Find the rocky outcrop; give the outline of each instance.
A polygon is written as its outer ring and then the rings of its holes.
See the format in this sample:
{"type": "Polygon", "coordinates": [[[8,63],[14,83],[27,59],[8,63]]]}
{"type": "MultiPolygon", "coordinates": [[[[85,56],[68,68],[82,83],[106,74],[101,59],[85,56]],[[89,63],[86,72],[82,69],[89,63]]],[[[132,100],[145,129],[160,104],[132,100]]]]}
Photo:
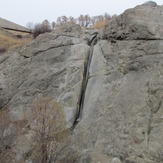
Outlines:
{"type": "Polygon", "coordinates": [[[94,47],[92,62],[90,68],[90,74],[86,92],[85,101],[83,111],[83,117],[78,126],[76,133],[83,129],[83,132],[89,133],[90,137],[85,139],[85,145],[83,150],[86,154],[91,151],[98,151],[109,156],[119,157],[124,162],[163,162],[163,143],[162,139],[163,129],[162,130],[163,122],[163,47],[162,33],[163,11],[163,7],[150,2],[126,11],[106,25],[100,32],[99,36],[100,40],[94,47]]]}
{"type": "Polygon", "coordinates": [[[144,4],[136,7],[135,8],[126,10],[124,13],[119,16],[114,20],[112,20],[109,24],[105,26],[101,33],[102,34],[102,38],[106,39],[121,40],[148,40],[163,39],[162,23],[163,16],[162,12],[163,8],[163,6],[159,6],[154,2],[148,2],[144,4]]]}
{"type": "Polygon", "coordinates": [[[80,95],[84,69],[86,60],[87,60],[89,49],[88,41],[89,41],[96,31],[82,31],[80,26],[74,26],[70,31],[66,32],[62,31],[54,33],[41,35],[35,40],[31,43],[23,47],[19,53],[12,54],[11,56],[5,56],[1,58],[1,63],[0,67],[1,73],[1,108],[7,104],[11,109],[11,118],[14,120],[18,120],[23,118],[23,110],[31,105],[32,99],[40,93],[49,96],[53,98],[57,98],[63,105],[67,116],[68,122],[71,125],[74,121],[76,113],[76,109],[78,104],[78,100],[80,95]],[[84,33],[75,32],[77,30],[84,33]]]}
{"type": "Polygon", "coordinates": [[[0,108],[8,106],[10,109],[10,117],[13,122],[24,118],[24,111],[29,108],[34,98],[39,94],[43,94],[56,99],[60,102],[66,114],[68,128],[73,128],[73,133],[84,137],[82,144],[82,155],[79,162],[115,162],[136,163],[141,162],[150,163],[163,162],[163,127],[163,35],[162,25],[163,19],[163,6],[157,6],[154,2],[149,2],[131,9],[127,10],[121,15],[109,22],[98,34],[96,30],[83,29],[79,26],[68,26],[58,29],[52,33],[38,36],[33,42],[23,47],[20,52],[3,56],[0,59],[0,108]],[[81,112],[79,109],[82,92],[84,92],[84,101],[81,112]],[[92,56],[89,68],[86,68],[88,63],[88,54],[90,54],[91,49],[92,56]],[[86,69],[88,74],[88,79],[84,87],[85,78],[84,74],[86,69]],[[73,126],[74,122],[78,118],[78,123],[73,126]],[[80,118],[75,116],[80,113],[80,118]],[[94,39],[95,41],[91,44],[94,39]]]}

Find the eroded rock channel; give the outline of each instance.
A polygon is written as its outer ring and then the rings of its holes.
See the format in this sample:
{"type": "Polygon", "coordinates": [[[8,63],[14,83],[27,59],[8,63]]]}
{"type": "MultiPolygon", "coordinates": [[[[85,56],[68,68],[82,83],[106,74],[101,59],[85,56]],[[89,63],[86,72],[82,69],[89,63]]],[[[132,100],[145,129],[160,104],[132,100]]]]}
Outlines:
{"type": "Polygon", "coordinates": [[[89,71],[91,63],[91,62],[93,51],[94,46],[97,40],[96,41],[97,37],[97,34],[99,33],[95,33],[95,35],[90,42],[90,48],[87,60],[85,64],[84,72],[83,77],[81,92],[80,99],[79,98],[79,103],[76,114],[75,121],[74,120],[73,128],[75,127],[82,117],[82,114],[84,102],[86,89],[88,81],[89,75],[89,71]]]}

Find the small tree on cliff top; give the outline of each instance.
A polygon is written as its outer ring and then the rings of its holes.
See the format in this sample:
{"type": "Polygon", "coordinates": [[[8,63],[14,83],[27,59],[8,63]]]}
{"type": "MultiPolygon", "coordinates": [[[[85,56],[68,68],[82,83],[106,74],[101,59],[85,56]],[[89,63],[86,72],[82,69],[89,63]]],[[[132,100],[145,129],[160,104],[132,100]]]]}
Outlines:
{"type": "Polygon", "coordinates": [[[36,24],[33,29],[32,34],[33,32],[33,37],[35,38],[39,35],[47,32],[51,32],[52,31],[51,26],[48,20],[44,20],[41,24],[36,24]]]}

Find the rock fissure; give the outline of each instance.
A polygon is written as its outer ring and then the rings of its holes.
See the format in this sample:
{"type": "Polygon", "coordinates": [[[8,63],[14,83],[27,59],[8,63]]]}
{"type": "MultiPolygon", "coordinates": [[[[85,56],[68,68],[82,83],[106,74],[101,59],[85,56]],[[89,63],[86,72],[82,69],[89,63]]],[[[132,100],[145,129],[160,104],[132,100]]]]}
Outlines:
{"type": "MultiPolygon", "coordinates": [[[[74,45],[74,43],[70,43],[68,44],[63,44],[55,45],[51,47],[50,47],[47,49],[38,51],[34,53],[34,56],[39,54],[40,53],[46,52],[46,51],[57,48],[67,46],[74,45]]],[[[27,56],[26,58],[28,58],[27,56]]]]}
{"type": "Polygon", "coordinates": [[[147,83],[148,91],[147,89],[148,97],[148,105],[150,109],[149,119],[148,120],[147,133],[147,138],[148,136],[147,141],[148,146],[149,144],[150,135],[152,128],[151,124],[152,122],[152,117],[154,113],[153,104],[150,97],[150,91],[151,93],[150,89],[149,82],[147,83]]]}
{"type": "Polygon", "coordinates": [[[0,59],[0,64],[1,64],[6,61],[9,57],[9,56],[6,57],[5,55],[4,59],[3,57],[1,61],[0,59]]]}
{"type": "Polygon", "coordinates": [[[85,96],[86,89],[89,77],[89,70],[91,62],[93,51],[94,46],[96,41],[97,36],[97,32],[90,42],[90,49],[87,60],[85,64],[85,66],[83,75],[83,79],[82,83],[81,92],[80,98],[78,104],[78,106],[75,119],[74,121],[73,128],[74,128],[81,119],[83,108],[85,96]]]}

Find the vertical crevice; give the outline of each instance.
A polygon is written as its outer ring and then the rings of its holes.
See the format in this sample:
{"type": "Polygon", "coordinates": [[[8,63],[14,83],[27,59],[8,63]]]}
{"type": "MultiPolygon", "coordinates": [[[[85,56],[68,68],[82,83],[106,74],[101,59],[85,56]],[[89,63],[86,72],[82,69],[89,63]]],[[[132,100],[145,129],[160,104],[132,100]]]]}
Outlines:
{"type": "Polygon", "coordinates": [[[147,145],[149,145],[150,134],[152,129],[152,125],[151,127],[153,114],[154,112],[153,113],[154,108],[153,110],[153,104],[150,97],[151,92],[149,84],[149,82],[147,82],[147,86],[148,90],[147,89],[148,97],[148,105],[150,109],[149,119],[148,120],[147,133],[147,145]]]}
{"type": "Polygon", "coordinates": [[[83,108],[85,96],[86,89],[88,81],[89,73],[90,66],[93,52],[93,49],[96,42],[97,34],[95,34],[95,35],[90,42],[90,48],[86,63],[85,64],[84,68],[83,79],[82,83],[81,92],[78,105],[77,107],[76,116],[74,121],[73,128],[76,126],[81,119],[82,115],[83,108]]]}

